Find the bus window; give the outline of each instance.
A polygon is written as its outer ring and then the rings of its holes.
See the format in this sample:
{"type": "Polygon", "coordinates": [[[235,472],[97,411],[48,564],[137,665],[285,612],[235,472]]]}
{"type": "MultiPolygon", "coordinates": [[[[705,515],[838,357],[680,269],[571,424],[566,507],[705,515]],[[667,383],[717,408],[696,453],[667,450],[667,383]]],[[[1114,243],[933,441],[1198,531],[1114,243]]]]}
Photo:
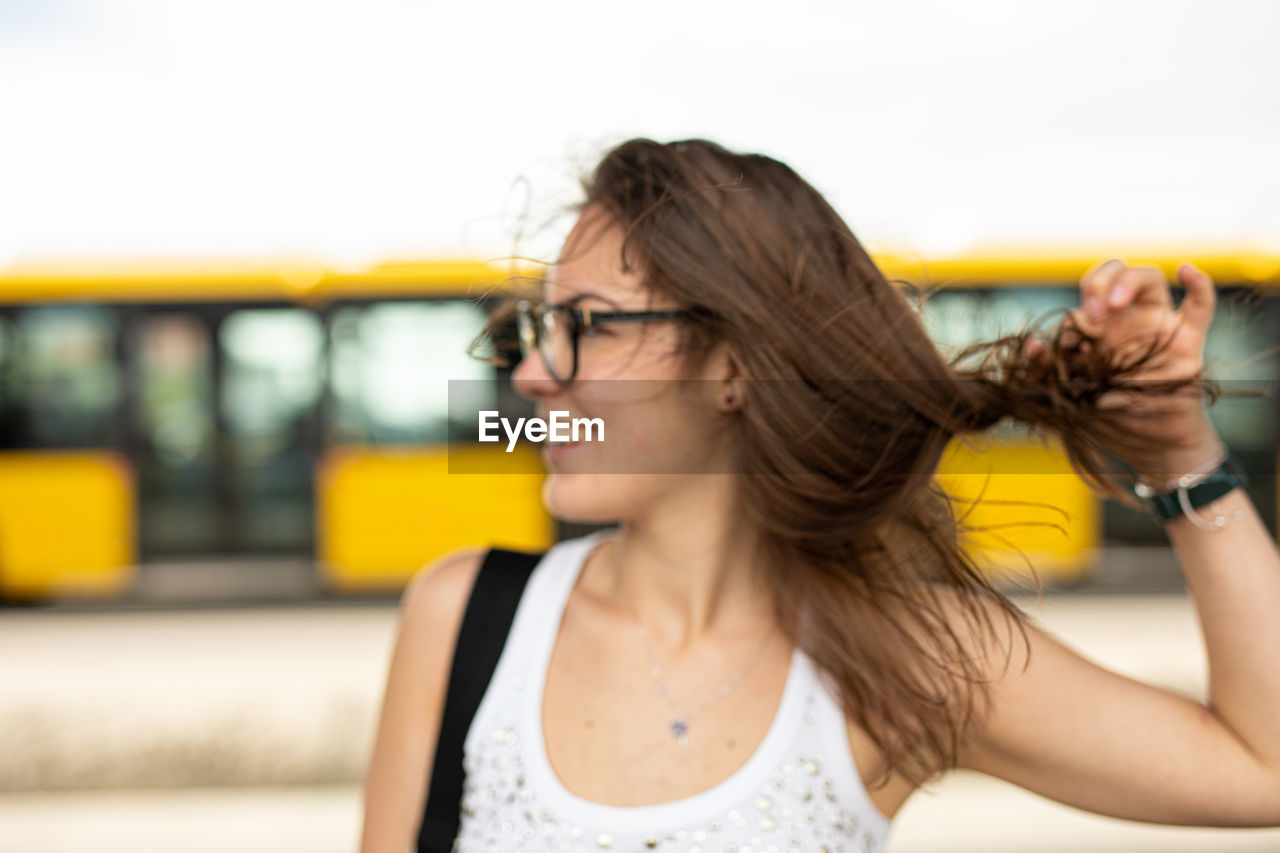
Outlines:
{"type": "MultiPolygon", "coordinates": [[[[1224,295],[1220,300],[1205,348],[1206,374],[1222,381],[1225,390],[1233,387],[1265,389],[1274,381],[1279,363],[1275,352],[1264,353],[1273,346],[1262,310],[1251,310],[1244,304],[1224,295]]],[[[1276,429],[1275,409],[1271,401],[1259,399],[1227,399],[1223,398],[1210,408],[1211,417],[1223,440],[1235,450],[1272,450],[1275,441],[1276,429]]]]}
{"type": "Polygon", "coordinates": [[[496,388],[494,367],[467,355],[465,350],[484,325],[487,316],[481,307],[469,301],[444,300],[428,302],[400,302],[341,307],[333,314],[331,375],[334,403],[330,437],[336,442],[376,444],[411,443],[440,443],[468,426],[474,431],[475,426],[449,423],[451,395],[457,413],[495,407],[496,388]]]}
{"type": "Polygon", "coordinates": [[[13,409],[12,446],[16,447],[47,448],[107,447],[117,444],[116,414],[121,388],[115,354],[118,325],[115,315],[104,307],[84,305],[27,307],[17,313],[16,328],[6,332],[6,350],[11,353],[10,377],[13,409]]]}
{"type": "MultiPolygon", "coordinates": [[[[921,311],[922,320],[930,336],[946,358],[952,359],[968,346],[980,342],[992,341],[1004,336],[1016,334],[1032,322],[1037,322],[1043,333],[1049,333],[1060,321],[1063,310],[1077,306],[1078,296],[1076,289],[1052,286],[1017,288],[968,288],[937,291],[926,300],[921,311]]],[[[993,436],[1013,438],[1026,435],[1026,428],[1006,420],[988,432],[993,436]]]]}
{"type": "Polygon", "coordinates": [[[945,357],[951,359],[966,346],[983,338],[982,324],[984,293],[966,289],[938,290],[929,296],[920,309],[921,317],[928,333],[945,357]]]}
{"type": "Polygon", "coordinates": [[[1078,300],[1077,292],[1071,288],[1043,286],[1039,287],[987,289],[943,289],[933,294],[925,302],[921,312],[926,329],[944,354],[950,357],[971,344],[1017,333],[1033,321],[1041,321],[1040,328],[1047,332],[1056,326],[1064,309],[1075,307],[1078,300]]]}
{"type": "Polygon", "coordinates": [[[0,313],[0,450],[14,446],[16,440],[15,429],[15,397],[16,391],[12,376],[16,341],[13,321],[6,315],[0,313]]]}

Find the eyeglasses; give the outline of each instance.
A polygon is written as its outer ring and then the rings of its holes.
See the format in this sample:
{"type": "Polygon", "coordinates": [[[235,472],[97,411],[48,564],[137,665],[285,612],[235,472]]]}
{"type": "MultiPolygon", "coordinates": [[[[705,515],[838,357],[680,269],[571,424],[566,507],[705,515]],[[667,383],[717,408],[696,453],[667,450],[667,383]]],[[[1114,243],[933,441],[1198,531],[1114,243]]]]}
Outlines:
{"type": "Polygon", "coordinates": [[[687,320],[702,316],[699,312],[687,310],[638,311],[596,311],[586,308],[574,308],[559,304],[542,303],[535,306],[522,299],[516,306],[519,342],[522,358],[527,358],[532,351],[537,350],[550,376],[560,384],[568,384],[575,378],[578,365],[578,343],[582,330],[611,323],[641,323],[680,319],[687,320]]]}

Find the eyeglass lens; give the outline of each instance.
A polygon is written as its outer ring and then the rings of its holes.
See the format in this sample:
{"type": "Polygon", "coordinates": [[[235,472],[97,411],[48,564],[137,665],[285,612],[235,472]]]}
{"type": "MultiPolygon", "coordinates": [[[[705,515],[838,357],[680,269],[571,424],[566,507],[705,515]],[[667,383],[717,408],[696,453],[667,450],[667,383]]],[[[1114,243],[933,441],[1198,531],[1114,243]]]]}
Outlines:
{"type": "Polygon", "coordinates": [[[571,320],[567,311],[557,306],[543,306],[529,313],[522,313],[519,318],[519,334],[522,357],[526,359],[536,346],[545,367],[553,378],[559,381],[567,381],[573,376],[575,355],[571,320]]]}

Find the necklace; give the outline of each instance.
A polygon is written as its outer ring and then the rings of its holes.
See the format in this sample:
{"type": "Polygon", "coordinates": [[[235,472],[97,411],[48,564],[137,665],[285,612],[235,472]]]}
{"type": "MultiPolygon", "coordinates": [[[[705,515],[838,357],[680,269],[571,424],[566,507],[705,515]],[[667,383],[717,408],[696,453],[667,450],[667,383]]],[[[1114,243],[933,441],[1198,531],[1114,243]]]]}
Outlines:
{"type": "Polygon", "coordinates": [[[663,671],[652,648],[647,630],[641,624],[639,628],[644,646],[649,657],[651,674],[657,682],[656,692],[665,699],[672,713],[672,719],[669,726],[680,747],[688,749],[688,727],[693,718],[725,697],[741,682],[758,661],[772,632],[766,632],[753,655],[746,665],[698,706],[687,714],[682,714],[675,704],[663,680],[663,671]]]}

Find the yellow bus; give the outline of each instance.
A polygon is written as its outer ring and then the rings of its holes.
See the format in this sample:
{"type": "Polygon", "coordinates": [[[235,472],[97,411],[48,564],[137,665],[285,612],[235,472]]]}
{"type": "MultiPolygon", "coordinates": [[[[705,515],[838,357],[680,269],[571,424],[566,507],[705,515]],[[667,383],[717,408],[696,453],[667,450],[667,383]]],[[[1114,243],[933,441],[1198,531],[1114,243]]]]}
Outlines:
{"type": "MultiPolygon", "coordinates": [[[[447,379],[471,379],[490,389],[494,409],[502,409],[508,385],[494,368],[464,353],[485,318],[485,296],[505,279],[503,270],[477,261],[388,264],[355,275],[311,266],[165,265],[27,267],[0,274],[0,595],[13,599],[124,594],[136,582],[139,566],[250,562],[270,568],[291,559],[310,562],[322,586],[337,592],[392,590],[435,554],[496,537],[511,548],[546,548],[556,531],[539,503],[540,467],[532,452],[502,461],[528,471],[523,475],[449,477],[447,379]]],[[[490,446],[454,447],[453,453],[494,453],[490,446]]]]}
{"type": "MultiPolygon", "coordinates": [[[[464,354],[511,269],[470,260],[391,263],[352,273],[307,263],[59,264],[14,266],[0,272],[0,599],[127,596],[146,567],[211,561],[260,565],[287,559],[306,566],[320,587],[337,594],[395,591],[428,560],[455,547],[485,543],[536,550],[575,530],[554,524],[539,504],[541,467],[534,451],[509,457],[500,446],[453,442],[446,381],[469,380],[486,395],[485,408],[525,412],[502,371],[464,354]],[[500,454],[521,473],[449,475],[449,454],[500,454]]],[[[968,520],[992,527],[1001,537],[973,543],[993,569],[1022,572],[1021,550],[1045,580],[1069,583],[1089,578],[1103,545],[1165,544],[1159,526],[1138,512],[1093,497],[1058,450],[998,429],[985,458],[957,443],[944,459],[940,480],[960,500],[985,495],[968,520]],[[1005,499],[1041,501],[1044,508],[1000,504],[1005,499]],[[995,475],[973,475],[986,459],[995,475]]],[[[939,286],[921,308],[926,324],[945,349],[1012,331],[1042,312],[1078,305],[1078,281],[1087,268],[1115,253],[1085,247],[1072,251],[1022,248],[921,260],[899,252],[872,253],[881,270],[904,285],[939,286]]],[[[1178,262],[1193,261],[1217,280],[1224,297],[1209,347],[1210,361],[1230,368],[1219,378],[1272,380],[1277,370],[1273,357],[1244,361],[1276,339],[1280,255],[1180,250],[1128,253],[1126,263],[1159,265],[1172,281],[1178,262]],[[1248,291],[1263,298],[1232,311],[1232,294],[1248,291]]],[[[1224,401],[1212,410],[1216,425],[1251,472],[1276,472],[1276,413],[1273,401],[1224,401]]],[[[1248,488],[1270,524],[1276,518],[1275,479],[1255,476],[1248,488]]]]}

